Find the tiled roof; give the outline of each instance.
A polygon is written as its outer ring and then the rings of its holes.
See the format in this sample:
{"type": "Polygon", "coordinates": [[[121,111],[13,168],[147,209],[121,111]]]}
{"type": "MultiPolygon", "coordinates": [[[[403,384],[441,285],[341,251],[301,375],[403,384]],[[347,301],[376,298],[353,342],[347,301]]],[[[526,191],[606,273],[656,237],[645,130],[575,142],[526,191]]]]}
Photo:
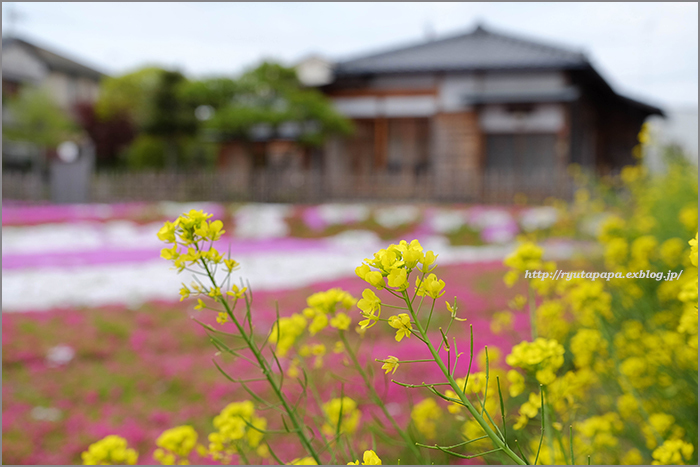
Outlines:
{"type": "Polygon", "coordinates": [[[336,76],[366,74],[432,71],[482,70],[505,69],[529,69],[556,68],[560,69],[581,68],[589,64],[583,53],[488,31],[479,26],[472,32],[370,55],[338,63],[334,71],[336,76]]]}

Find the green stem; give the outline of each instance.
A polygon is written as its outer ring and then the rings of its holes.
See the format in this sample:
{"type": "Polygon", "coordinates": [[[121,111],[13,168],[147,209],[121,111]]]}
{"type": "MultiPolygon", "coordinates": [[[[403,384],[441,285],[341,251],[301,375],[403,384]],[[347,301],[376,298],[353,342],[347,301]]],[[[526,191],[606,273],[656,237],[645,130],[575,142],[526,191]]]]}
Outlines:
{"type": "Polygon", "coordinates": [[[423,460],[420,450],[415,445],[413,441],[407,433],[400,428],[395,420],[388,410],[383,402],[377,393],[373,383],[360,364],[355,353],[352,349],[343,330],[339,332],[342,341],[355,367],[362,377],[368,390],[375,403],[379,406],[386,417],[400,436],[404,439],[413,453],[419,460],[423,460]]]}
{"type": "Polygon", "coordinates": [[[408,295],[404,292],[404,299],[414,320],[419,331],[424,338],[429,349],[433,357],[455,392],[457,394],[464,405],[484,431],[496,446],[500,449],[518,465],[525,465],[525,461],[509,448],[505,442],[498,437],[498,436],[470,402],[460,386],[458,385],[435,348],[428,338],[421,324],[416,318],[410,301],[408,295]]]}
{"type": "MultiPolygon", "coordinates": [[[[227,313],[232,320],[244,340],[258,362],[262,371],[276,395],[284,407],[301,442],[304,447],[319,465],[321,465],[321,460],[308,439],[302,426],[297,419],[296,413],[292,411],[286,398],[277,385],[273,377],[273,373],[266,359],[264,359],[253,339],[246,334],[244,329],[234,315],[227,301],[223,297],[221,301],[225,308],[227,313]]],[[[217,286],[214,278],[206,262],[201,260],[205,270],[213,286],[217,286]]]]}

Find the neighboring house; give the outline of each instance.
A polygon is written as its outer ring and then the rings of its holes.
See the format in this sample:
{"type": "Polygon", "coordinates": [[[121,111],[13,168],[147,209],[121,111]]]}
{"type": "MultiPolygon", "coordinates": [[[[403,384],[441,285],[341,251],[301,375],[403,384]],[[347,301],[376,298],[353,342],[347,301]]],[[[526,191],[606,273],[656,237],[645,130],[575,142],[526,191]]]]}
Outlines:
{"type": "Polygon", "coordinates": [[[92,68],[19,38],[2,38],[2,88],[3,96],[15,94],[23,84],[31,84],[45,88],[58,104],[66,110],[72,112],[75,104],[82,102],[93,102],[97,100],[99,89],[99,83],[104,74],[92,68]]]}
{"type": "MultiPolygon", "coordinates": [[[[2,87],[3,103],[7,97],[15,96],[23,86],[34,86],[44,90],[67,114],[75,117],[76,105],[82,103],[94,103],[98,97],[100,81],[105,75],[97,70],[19,38],[6,37],[2,39],[2,87]]],[[[46,149],[50,149],[47,157],[51,156],[51,148],[42,148],[30,141],[14,141],[4,140],[2,153],[3,157],[3,167],[10,169],[31,167],[38,171],[46,169],[47,159],[46,149]]],[[[3,104],[2,122],[7,128],[13,124],[13,119],[3,104]]]]}
{"type": "MultiPolygon", "coordinates": [[[[329,174],[395,173],[434,174],[500,172],[524,174],[529,171],[560,172],[570,163],[578,163],[602,174],[633,162],[632,154],[642,122],[651,115],[663,115],[661,109],[617,94],[596,71],[582,53],[494,32],[478,27],[471,32],[369,55],[335,64],[331,83],[317,87],[333,100],[338,110],[354,121],[356,130],[353,137],[329,141],[324,149],[323,168],[329,174]]],[[[300,76],[322,77],[324,67],[315,59],[309,63],[302,63],[300,76]]]]}

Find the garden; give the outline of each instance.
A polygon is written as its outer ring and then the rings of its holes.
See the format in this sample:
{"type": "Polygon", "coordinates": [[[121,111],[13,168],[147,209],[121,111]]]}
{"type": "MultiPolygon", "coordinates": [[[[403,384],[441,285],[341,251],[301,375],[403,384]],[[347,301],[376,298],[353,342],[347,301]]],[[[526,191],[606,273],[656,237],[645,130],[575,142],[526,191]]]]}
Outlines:
{"type": "Polygon", "coordinates": [[[549,199],[537,206],[520,196],[512,206],[360,204],[291,205],[192,203],[143,203],[51,206],[3,203],[3,462],[17,464],[221,464],[476,464],[697,464],[697,169],[676,159],[662,175],[649,175],[641,166],[627,167],[617,176],[597,180],[572,167],[579,188],[571,202],[549,199]],[[525,271],[619,272],[624,278],[527,279],[525,271]],[[625,276],[640,271],[676,273],[677,280],[625,276]]]}

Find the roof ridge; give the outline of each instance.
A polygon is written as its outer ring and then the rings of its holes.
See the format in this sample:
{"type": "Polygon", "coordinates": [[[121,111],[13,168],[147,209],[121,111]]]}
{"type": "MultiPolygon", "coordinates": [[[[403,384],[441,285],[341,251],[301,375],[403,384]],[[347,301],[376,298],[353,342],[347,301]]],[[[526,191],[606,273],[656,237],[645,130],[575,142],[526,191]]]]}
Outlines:
{"type": "Polygon", "coordinates": [[[394,46],[383,51],[363,55],[359,55],[353,58],[352,58],[338,62],[338,65],[340,65],[357,60],[362,59],[376,58],[385,55],[401,51],[417,49],[429,45],[446,42],[475,34],[479,28],[477,28],[469,32],[453,33],[452,35],[437,39],[431,40],[423,40],[420,42],[415,41],[412,45],[394,46]]]}
{"type": "Polygon", "coordinates": [[[585,54],[580,51],[566,46],[556,45],[547,42],[540,39],[531,38],[527,36],[517,35],[519,34],[514,35],[507,33],[488,31],[484,30],[484,32],[492,36],[511,41],[525,44],[543,49],[551,50],[577,55],[587,60],[585,54]]]}
{"type": "Polygon", "coordinates": [[[471,36],[484,35],[511,42],[538,48],[550,52],[574,55],[588,63],[587,57],[581,52],[569,48],[547,43],[537,39],[531,39],[526,37],[501,33],[485,28],[482,23],[477,23],[476,27],[472,28],[469,32],[454,33],[439,39],[423,41],[411,45],[397,46],[385,49],[384,51],[372,53],[364,55],[358,55],[352,58],[338,62],[336,65],[341,67],[346,64],[359,60],[374,59],[399,52],[410,51],[437,44],[441,44],[471,36]]]}

